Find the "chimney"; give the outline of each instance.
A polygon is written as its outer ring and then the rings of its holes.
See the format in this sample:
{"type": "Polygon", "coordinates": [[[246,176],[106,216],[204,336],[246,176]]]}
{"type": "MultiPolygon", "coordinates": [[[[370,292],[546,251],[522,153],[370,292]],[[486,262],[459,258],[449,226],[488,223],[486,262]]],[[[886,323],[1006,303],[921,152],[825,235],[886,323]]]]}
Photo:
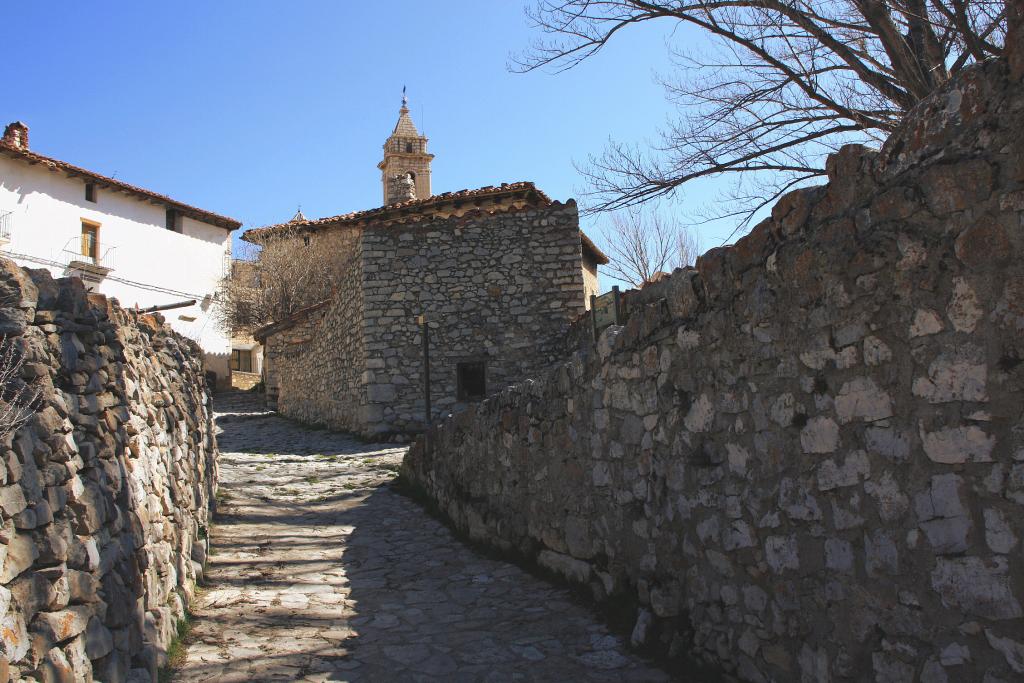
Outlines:
{"type": "Polygon", "coordinates": [[[25,150],[29,149],[28,126],[20,121],[16,121],[7,125],[4,131],[2,139],[4,143],[17,148],[25,150]]]}
{"type": "Polygon", "coordinates": [[[388,195],[386,205],[389,205],[416,199],[415,181],[409,173],[395,175],[391,177],[388,184],[388,195]]]}

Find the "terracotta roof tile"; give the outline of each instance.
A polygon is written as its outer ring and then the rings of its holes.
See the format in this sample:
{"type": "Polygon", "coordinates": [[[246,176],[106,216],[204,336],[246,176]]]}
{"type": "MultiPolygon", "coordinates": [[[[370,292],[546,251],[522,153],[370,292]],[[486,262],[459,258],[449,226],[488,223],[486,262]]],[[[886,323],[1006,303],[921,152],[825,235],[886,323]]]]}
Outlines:
{"type": "Polygon", "coordinates": [[[546,205],[552,203],[551,199],[531,182],[518,182],[452,192],[448,192],[422,199],[409,200],[372,209],[316,219],[283,223],[247,230],[241,238],[257,244],[260,239],[277,233],[298,229],[314,229],[321,226],[342,224],[373,220],[383,221],[402,217],[441,206],[445,204],[471,200],[476,201],[489,198],[501,198],[521,193],[535,197],[546,205]]]}
{"type": "Polygon", "coordinates": [[[102,175],[12,144],[0,139],[0,153],[34,164],[42,164],[52,170],[60,170],[70,175],[81,177],[89,181],[104,185],[137,197],[163,204],[197,220],[232,231],[240,227],[242,223],[235,219],[198,208],[173,199],[167,196],[114,179],[102,175]]]}

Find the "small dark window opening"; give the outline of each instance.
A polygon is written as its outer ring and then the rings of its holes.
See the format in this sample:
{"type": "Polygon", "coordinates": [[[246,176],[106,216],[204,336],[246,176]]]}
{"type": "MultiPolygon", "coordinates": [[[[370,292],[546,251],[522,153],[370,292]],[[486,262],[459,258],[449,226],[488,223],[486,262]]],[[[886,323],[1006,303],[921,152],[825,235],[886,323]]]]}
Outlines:
{"type": "Polygon", "coordinates": [[[472,401],[484,399],[486,392],[486,364],[483,360],[457,363],[457,400],[462,401],[472,401]]]}
{"type": "Polygon", "coordinates": [[[406,147],[405,149],[406,153],[412,153],[413,151],[413,147],[412,143],[406,143],[406,147]]]}
{"type": "Polygon", "coordinates": [[[166,229],[171,231],[180,232],[180,216],[178,211],[174,209],[167,209],[166,214],[166,224],[165,222],[166,229]]]}
{"type": "Polygon", "coordinates": [[[310,236],[306,235],[307,236],[303,236],[303,242],[304,246],[310,246],[311,240],[310,236]]]}
{"type": "Polygon", "coordinates": [[[89,202],[96,203],[96,189],[94,183],[86,183],[85,188],[85,200],[89,202]]]}
{"type": "Polygon", "coordinates": [[[253,372],[252,367],[252,350],[233,350],[232,353],[231,364],[231,368],[233,371],[250,373],[253,372]]]}

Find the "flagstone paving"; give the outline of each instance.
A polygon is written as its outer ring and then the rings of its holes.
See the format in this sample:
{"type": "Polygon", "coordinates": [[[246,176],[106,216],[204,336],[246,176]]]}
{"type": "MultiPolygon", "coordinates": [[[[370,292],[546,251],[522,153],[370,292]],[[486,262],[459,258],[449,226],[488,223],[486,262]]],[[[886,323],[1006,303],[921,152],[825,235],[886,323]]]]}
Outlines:
{"type": "Polygon", "coordinates": [[[668,675],[633,655],[584,608],[572,602],[566,592],[505,563],[480,556],[452,536],[448,529],[388,486],[406,449],[382,444],[364,444],[346,435],[309,429],[260,410],[249,394],[237,393],[217,397],[221,490],[205,585],[192,607],[196,617],[185,657],[173,680],[182,682],[283,681],[446,681],[495,683],[509,681],[668,681],[668,675]]]}

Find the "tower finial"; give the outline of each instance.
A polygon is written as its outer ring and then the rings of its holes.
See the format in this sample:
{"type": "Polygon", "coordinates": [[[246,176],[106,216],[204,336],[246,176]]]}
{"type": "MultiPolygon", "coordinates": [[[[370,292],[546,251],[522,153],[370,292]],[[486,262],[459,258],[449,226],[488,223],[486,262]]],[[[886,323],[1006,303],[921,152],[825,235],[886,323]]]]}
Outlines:
{"type": "Polygon", "coordinates": [[[408,99],[406,93],[406,87],[407,86],[403,85],[402,94],[402,106],[403,108],[407,108],[408,99]]]}

